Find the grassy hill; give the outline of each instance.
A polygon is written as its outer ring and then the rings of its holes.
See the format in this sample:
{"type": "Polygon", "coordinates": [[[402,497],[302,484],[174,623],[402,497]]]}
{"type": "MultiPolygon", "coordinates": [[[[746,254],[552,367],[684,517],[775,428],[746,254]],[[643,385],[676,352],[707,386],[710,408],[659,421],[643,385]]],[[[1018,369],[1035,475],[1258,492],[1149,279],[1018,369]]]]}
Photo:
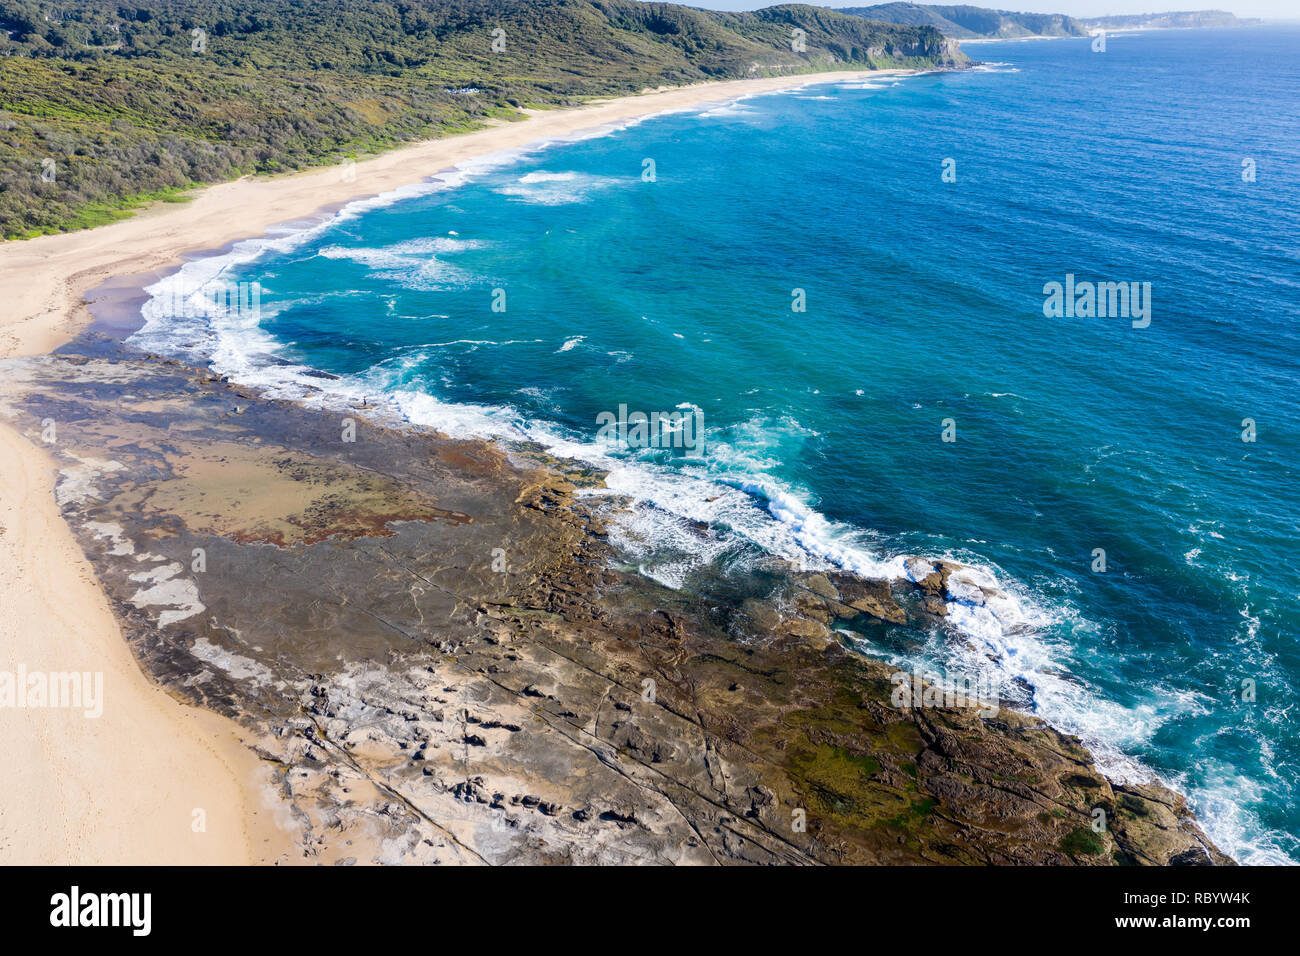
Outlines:
{"type": "Polygon", "coordinates": [[[0,234],[12,238],[93,225],[121,215],[143,200],[170,197],[189,187],[250,173],[289,170],[469,128],[491,117],[516,117],[518,107],[574,104],[586,97],[626,93],[660,85],[854,67],[954,65],[965,58],[932,27],[887,25],[804,5],[781,5],[750,13],[717,13],[673,5],[615,0],[64,0],[55,7],[28,0],[0,1],[0,234]],[[792,50],[793,30],[805,31],[806,50],[792,50]],[[53,161],[54,181],[41,179],[53,161]]]}
{"type": "Polygon", "coordinates": [[[910,3],[888,3],[865,7],[841,8],[841,12],[878,21],[908,25],[926,25],[934,27],[946,36],[958,39],[987,38],[1011,38],[1029,36],[1085,36],[1089,32],[1080,20],[1060,14],[1040,14],[1011,12],[966,5],[925,5],[910,3]]]}

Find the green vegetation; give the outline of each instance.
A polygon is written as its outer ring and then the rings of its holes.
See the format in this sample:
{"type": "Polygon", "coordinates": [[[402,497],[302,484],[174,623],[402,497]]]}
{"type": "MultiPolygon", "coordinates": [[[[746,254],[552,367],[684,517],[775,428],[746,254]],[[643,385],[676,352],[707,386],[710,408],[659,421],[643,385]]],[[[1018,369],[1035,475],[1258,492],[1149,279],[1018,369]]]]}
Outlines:
{"type": "Polygon", "coordinates": [[[804,5],[775,6],[752,13],[721,13],[629,0],[203,0],[67,0],[54,4],[0,0],[0,229],[8,239],[108,222],[148,199],[245,174],[289,171],[518,116],[520,108],[571,105],[588,98],[706,80],[809,72],[834,68],[951,65],[965,60],[933,27],[887,25],[804,5]]]}
{"type": "Polygon", "coordinates": [[[1099,835],[1087,827],[1080,827],[1073,830],[1060,841],[1059,848],[1070,856],[1097,855],[1104,853],[1105,846],[1099,835]]]}
{"type": "Polygon", "coordinates": [[[1029,36],[1087,36],[1088,30],[1082,21],[1062,14],[1019,13],[966,5],[936,5],[896,2],[863,7],[841,8],[841,12],[883,22],[911,25],[931,25],[947,36],[958,39],[985,38],[1009,38],[1029,36]]]}
{"type": "MultiPolygon", "coordinates": [[[[874,814],[882,800],[881,789],[872,779],[881,771],[880,763],[868,755],[856,754],[834,744],[813,744],[806,748],[801,740],[790,756],[790,764],[795,776],[807,786],[813,811],[843,818],[874,814]]],[[[900,796],[888,792],[884,800],[903,800],[900,796]]]]}

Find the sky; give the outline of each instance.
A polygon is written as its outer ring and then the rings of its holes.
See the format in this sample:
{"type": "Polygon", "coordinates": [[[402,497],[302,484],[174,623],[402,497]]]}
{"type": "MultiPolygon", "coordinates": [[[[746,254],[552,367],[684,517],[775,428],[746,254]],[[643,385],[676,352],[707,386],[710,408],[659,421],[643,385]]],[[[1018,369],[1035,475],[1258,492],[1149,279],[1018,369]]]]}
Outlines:
{"type": "MultiPolygon", "coordinates": [[[[1085,17],[1170,11],[1216,9],[1229,11],[1240,17],[1300,20],[1300,0],[1181,0],[954,0],[952,2],[1019,12],[1062,13],[1078,17],[1085,17]]],[[[811,0],[688,0],[687,5],[717,10],[752,10],[782,2],[811,2],[815,5],[839,7],[872,5],[890,0],[836,0],[833,4],[811,0]]]]}

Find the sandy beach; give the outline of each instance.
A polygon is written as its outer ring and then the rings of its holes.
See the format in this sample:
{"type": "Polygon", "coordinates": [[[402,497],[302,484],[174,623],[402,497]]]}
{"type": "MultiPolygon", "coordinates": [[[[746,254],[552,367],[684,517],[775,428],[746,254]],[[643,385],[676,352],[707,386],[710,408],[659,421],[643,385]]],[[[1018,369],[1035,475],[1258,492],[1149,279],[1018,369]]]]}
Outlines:
{"type": "MultiPolygon", "coordinates": [[[[105,700],[102,717],[86,718],[80,710],[0,708],[0,732],[10,749],[0,813],[0,863],[242,863],[280,859],[289,850],[287,835],[275,826],[256,757],[239,739],[234,722],[182,704],[153,685],[136,666],[98,581],[55,504],[53,460],[34,439],[0,422],[0,622],[0,670],[103,672],[105,700]]],[[[907,71],[831,73],[704,84],[593,103],[578,109],[533,112],[526,120],[414,145],[357,162],[350,175],[335,166],[277,178],[248,178],[199,190],[188,204],[158,204],[129,219],[97,229],[0,245],[0,359],[44,354],[69,340],[92,319],[83,301],[86,293],[111,277],[166,271],[186,253],[215,248],[332,206],[416,182],[474,157],[657,113],[768,91],[907,71]]],[[[13,379],[5,374],[0,401],[13,379]]]]}
{"type": "Polygon", "coordinates": [[[5,243],[0,248],[0,299],[8,304],[0,323],[0,358],[46,353],[69,339],[91,319],[82,304],[85,293],[109,278],[172,268],[185,253],[217,248],[236,240],[259,235],[273,225],[304,218],[320,210],[411,184],[477,157],[659,113],[766,92],[828,82],[857,80],[913,72],[902,70],[836,72],[701,84],[595,102],[579,108],[534,112],[522,120],[451,137],[418,143],[357,162],[354,167],[326,167],[275,178],[247,178],[198,190],[189,204],[157,204],[132,218],[91,230],[5,243]]]}
{"type": "Polygon", "coordinates": [[[263,799],[264,776],[253,753],[239,742],[237,725],[214,714],[182,705],[145,679],[124,640],[93,572],[55,505],[50,459],[9,426],[0,424],[0,645],[0,672],[87,672],[104,675],[98,716],[87,716],[84,708],[0,707],[0,734],[8,751],[0,808],[0,864],[238,864],[277,858],[287,848],[263,799]]]}

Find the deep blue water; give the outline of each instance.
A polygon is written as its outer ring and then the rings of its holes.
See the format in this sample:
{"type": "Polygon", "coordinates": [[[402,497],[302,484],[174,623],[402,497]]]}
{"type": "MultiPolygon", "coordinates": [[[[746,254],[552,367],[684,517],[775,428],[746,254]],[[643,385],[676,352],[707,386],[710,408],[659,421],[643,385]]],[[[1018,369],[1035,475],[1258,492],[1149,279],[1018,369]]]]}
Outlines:
{"type": "Polygon", "coordinates": [[[196,263],[175,281],[261,282],[262,314],[181,319],[155,304],[140,344],[208,359],[237,377],[294,395],[306,384],[387,401],[409,418],[456,432],[528,435],[613,468],[609,484],[643,502],[617,538],[631,559],[665,583],[688,587],[704,567],[737,570],[769,555],[899,574],[903,555],[956,556],[1006,593],[985,608],[953,602],[951,630],[861,645],[865,651],[1034,687],[1031,705],[1055,724],[1084,736],[1114,775],[1157,773],[1187,793],[1216,841],[1244,862],[1300,860],[1300,746],[1292,703],[1300,681],[1298,380],[1300,356],[1300,27],[1111,36],[1105,54],[1081,40],[971,45],[972,56],[997,64],[977,71],[814,87],[671,115],[463,169],[428,187],[354,207],[332,222],[196,263]],[[703,457],[594,447],[597,415],[623,405],[647,412],[698,408],[707,442],[703,457]],[[1044,317],[1044,283],[1081,280],[1150,282],[1150,327],[1119,317],[1044,317]],[[302,365],[345,376],[337,383],[300,376],[302,365]],[[709,520],[711,538],[691,534],[682,518],[709,520]],[[805,290],[807,312],[792,312],[792,289],[805,290]],[[944,159],[956,160],[956,182],[943,182],[944,159]],[[1256,181],[1243,182],[1243,158],[1255,161],[1256,181]],[[1242,441],[1245,418],[1255,420],[1256,442],[1242,441]],[[494,289],[505,290],[505,311],[493,311],[494,289]],[[1256,700],[1241,700],[1245,680],[1255,681],[1256,700]]]}

